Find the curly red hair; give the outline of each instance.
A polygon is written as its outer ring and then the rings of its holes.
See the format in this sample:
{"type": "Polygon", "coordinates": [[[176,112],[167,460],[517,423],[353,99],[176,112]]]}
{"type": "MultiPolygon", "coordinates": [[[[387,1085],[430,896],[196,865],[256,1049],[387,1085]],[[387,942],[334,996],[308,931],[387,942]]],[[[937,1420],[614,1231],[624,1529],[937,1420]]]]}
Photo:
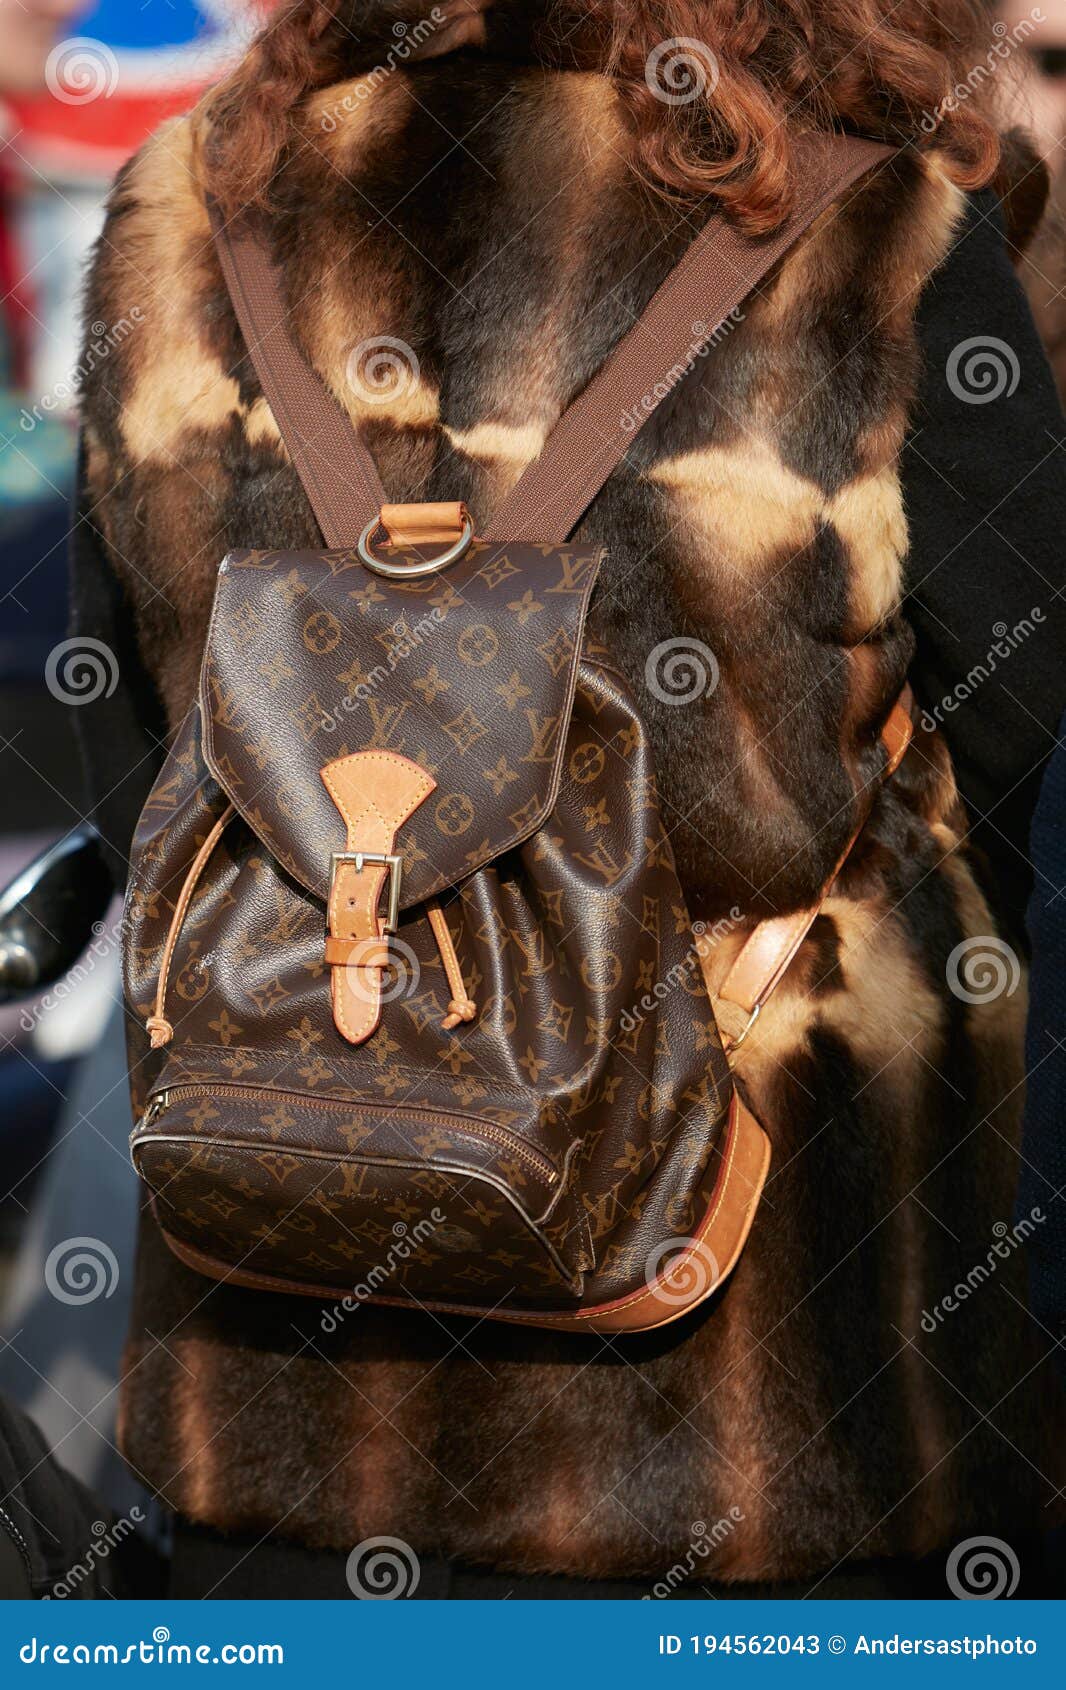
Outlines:
{"type": "Polygon", "coordinates": [[[269,208],[271,183],[293,138],[292,114],[309,92],[396,60],[397,42],[407,39],[406,59],[432,57],[464,45],[504,45],[517,29],[541,63],[602,71],[615,79],[633,127],[633,168],[660,191],[692,198],[713,193],[744,227],[756,233],[774,228],[789,211],[792,188],[792,140],[800,130],[838,128],[923,147],[935,145],[953,179],[963,188],[981,186],[993,176],[1000,152],[988,73],[1004,55],[983,0],[543,0],[543,9],[523,0],[442,0],[429,14],[424,0],[292,0],[269,22],[237,68],[207,96],[201,109],[208,138],[204,162],[206,184],[229,211],[248,204],[269,208]]]}

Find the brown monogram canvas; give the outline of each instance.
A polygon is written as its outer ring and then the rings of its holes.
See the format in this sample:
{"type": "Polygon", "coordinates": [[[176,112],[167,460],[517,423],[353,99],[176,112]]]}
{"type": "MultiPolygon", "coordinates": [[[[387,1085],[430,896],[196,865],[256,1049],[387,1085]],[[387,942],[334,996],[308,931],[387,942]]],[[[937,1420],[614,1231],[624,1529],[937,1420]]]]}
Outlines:
{"type": "Polygon", "coordinates": [[[713,1290],[739,1252],[765,1174],[766,1140],[735,1099],[700,964],[701,958],[660,816],[647,737],[625,682],[582,635],[600,555],[580,548],[475,544],[449,572],[402,584],[369,573],[354,551],[230,554],[220,571],[199,700],[150,797],[138,832],[128,910],[127,991],[139,1017],[151,1016],[169,931],[194,857],[209,840],[202,871],[180,919],[162,1005],[173,1035],[159,1052],[132,1150],[171,1248],[200,1270],[251,1285],[459,1307],[512,1316],[642,1326],[672,1318],[713,1290]],[[376,1030],[355,1046],[337,1030],[323,948],[332,853],[346,849],[345,826],[320,771],[368,750],[414,763],[433,787],[398,833],[403,885],[376,1030]],[[476,1016],[446,1031],[450,992],[425,903],[437,894],[476,1016]],[[207,836],[233,805],[213,847],[207,836]]]}

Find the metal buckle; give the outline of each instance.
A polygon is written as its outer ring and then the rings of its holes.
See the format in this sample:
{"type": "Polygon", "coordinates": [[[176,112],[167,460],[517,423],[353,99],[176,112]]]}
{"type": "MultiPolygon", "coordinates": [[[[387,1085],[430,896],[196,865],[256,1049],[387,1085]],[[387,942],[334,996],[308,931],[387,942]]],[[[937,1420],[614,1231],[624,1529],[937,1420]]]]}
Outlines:
{"type": "Polygon", "coordinates": [[[381,525],[379,517],[375,516],[366,526],[357,543],[357,552],[362,562],[375,573],[397,580],[416,579],[437,573],[462,557],[472,542],[474,535],[474,525],[469,516],[465,520],[459,538],[435,558],[411,564],[395,563],[378,557],[371,548],[371,540],[381,525]]]}
{"type": "Polygon", "coordinates": [[[739,1048],[758,1019],[762,1008],[762,1002],[756,1004],[740,1034],[730,1042],[730,1052],[734,1051],[739,1048]]]}
{"type": "Polygon", "coordinates": [[[384,924],[385,932],[395,935],[398,925],[403,863],[402,855],[366,851],[332,852],[328,899],[332,902],[338,864],[354,865],[357,873],[361,873],[365,863],[383,866],[389,870],[389,889],[388,912],[384,924]]]}

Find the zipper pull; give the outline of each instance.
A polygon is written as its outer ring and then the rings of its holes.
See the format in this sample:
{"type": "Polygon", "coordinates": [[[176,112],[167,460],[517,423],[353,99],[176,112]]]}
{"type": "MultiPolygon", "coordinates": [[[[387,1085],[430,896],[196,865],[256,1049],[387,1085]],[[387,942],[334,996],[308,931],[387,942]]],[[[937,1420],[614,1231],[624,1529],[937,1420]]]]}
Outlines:
{"type": "Polygon", "coordinates": [[[169,1090],[163,1090],[151,1099],[138,1124],[138,1130],[145,1130],[151,1126],[155,1120],[169,1105],[169,1090]]]}

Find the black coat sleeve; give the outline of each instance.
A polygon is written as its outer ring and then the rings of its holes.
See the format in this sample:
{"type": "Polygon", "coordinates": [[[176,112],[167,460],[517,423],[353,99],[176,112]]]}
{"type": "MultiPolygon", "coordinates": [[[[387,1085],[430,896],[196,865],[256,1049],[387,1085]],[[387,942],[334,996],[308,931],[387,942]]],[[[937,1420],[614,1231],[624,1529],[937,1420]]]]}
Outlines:
{"type": "Polygon", "coordinates": [[[1066,431],[1051,374],[1025,296],[1008,257],[998,201],[989,191],[972,197],[951,253],[924,293],[918,314],[924,369],[913,425],[903,456],[903,488],[911,535],[905,605],[918,641],[912,679],[919,704],[942,725],[973,826],[973,839],[985,851],[1004,913],[1019,924],[1032,878],[1027,838],[1041,778],[1066,701],[1063,589],[1066,578],[1066,431]]]}
{"type": "Polygon", "coordinates": [[[158,695],[141,659],[132,607],[94,521],[82,474],[79,478],[78,513],[70,540],[70,637],[97,643],[91,649],[107,648],[109,672],[115,683],[73,712],[86,790],[86,812],[102,836],[104,850],[117,890],[125,886],[130,846],[137,819],[165,753],[165,719],[158,695]]]}

